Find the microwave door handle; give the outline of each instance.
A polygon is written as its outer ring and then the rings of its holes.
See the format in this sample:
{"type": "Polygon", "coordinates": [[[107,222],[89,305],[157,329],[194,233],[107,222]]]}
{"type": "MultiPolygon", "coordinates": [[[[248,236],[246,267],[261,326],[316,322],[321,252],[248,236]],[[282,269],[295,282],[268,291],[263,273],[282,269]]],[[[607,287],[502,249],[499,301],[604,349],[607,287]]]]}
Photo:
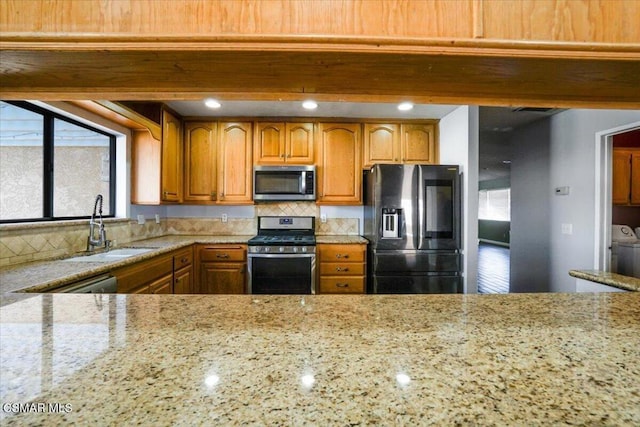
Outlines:
{"type": "Polygon", "coordinates": [[[301,174],[301,181],[300,190],[302,195],[306,194],[306,176],[307,172],[306,171],[302,171],[301,174]]]}

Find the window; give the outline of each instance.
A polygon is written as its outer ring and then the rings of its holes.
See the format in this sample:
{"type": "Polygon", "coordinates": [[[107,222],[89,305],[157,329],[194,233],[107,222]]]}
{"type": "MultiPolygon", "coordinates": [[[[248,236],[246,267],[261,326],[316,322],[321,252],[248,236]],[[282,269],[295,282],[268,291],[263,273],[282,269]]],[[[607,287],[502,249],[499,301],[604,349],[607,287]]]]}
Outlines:
{"type": "Polygon", "coordinates": [[[505,189],[487,190],[481,190],[479,193],[479,219],[502,221],[510,221],[510,188],[505,189]]]}
{"type": "Polygon", "coordinates": [[[96,195],[103,194],[103,216],[114,216],[115,206],[115,158],[116,136],[26,102],[0,102],[0,222],[10,222],[85,218],[91,215],[96,195]]]}

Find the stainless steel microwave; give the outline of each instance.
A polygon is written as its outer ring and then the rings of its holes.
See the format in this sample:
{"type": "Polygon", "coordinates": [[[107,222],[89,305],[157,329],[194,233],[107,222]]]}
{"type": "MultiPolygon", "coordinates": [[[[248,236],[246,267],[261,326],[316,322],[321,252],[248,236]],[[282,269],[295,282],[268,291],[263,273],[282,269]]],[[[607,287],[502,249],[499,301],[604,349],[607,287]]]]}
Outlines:
{"type": "Polygon", "coordinates": [[[254,166],[253,183],[253,197],[254,201],[311,201],[316,200],[316,170],[315,166],[297,165],[285,165],[281,166],[254,166]]]}

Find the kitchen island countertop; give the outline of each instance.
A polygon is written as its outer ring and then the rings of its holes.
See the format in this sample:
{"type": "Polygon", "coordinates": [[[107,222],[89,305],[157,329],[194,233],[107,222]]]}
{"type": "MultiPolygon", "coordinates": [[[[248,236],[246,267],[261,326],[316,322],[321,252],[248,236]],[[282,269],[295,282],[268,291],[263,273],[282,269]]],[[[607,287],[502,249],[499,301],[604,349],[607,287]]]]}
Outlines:
{"type": "Polygon", "coordinates": [[[12,294],[0,310],[2,361],[0,421],[6,425],[66,424],[101,425],[305,425],[561,425],[640,425],[640,293],[556,294],[460,295],[257,296],[12,294]],[[29,412],[15,413],[21,407],[29,412]]]}

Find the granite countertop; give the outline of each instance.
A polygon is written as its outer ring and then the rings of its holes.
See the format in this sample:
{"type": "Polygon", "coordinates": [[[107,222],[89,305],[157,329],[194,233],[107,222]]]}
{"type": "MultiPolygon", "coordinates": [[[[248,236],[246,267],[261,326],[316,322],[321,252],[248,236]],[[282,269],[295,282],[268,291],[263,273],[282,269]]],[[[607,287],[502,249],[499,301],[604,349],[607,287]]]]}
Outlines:
{"type": "Polygon", "coordinates": [[[7,425],[81,424],[86,425],[369,425],[640,425],[640,293],[546,294],[476,295],[367,295],[265,296],[9,294],[10,303],[0,307],[2,360],[0,424],[7,425]],[[30,403],[30,413],[13,413],[15,408],[30,403]]]}
{"type": "Polygon", "coordinates": [[[640,279],[609,272],[597,270],[572,270],[568,273],[574,277],[626,290],[631,291],[640,291],[640,279]]]}
{"type": "MultiPolygon", "coordinates": [[[[156,250],[117,261],[109,262],[73,262],[57,260],[41,261],[2,268],[0,272],[0,295],[5,293],[18,291],[41,292],[56,288],[75,281],[105,273],[113,269],[138,262],[194,244],[245,244],[253,235],[169,235],[160,237],[131,242],[121,247],[152,248],[156,250]]],[[[317,243],[363,244],[368,242],[363,237],[355,235],[317,235],[317,243]]]]}

